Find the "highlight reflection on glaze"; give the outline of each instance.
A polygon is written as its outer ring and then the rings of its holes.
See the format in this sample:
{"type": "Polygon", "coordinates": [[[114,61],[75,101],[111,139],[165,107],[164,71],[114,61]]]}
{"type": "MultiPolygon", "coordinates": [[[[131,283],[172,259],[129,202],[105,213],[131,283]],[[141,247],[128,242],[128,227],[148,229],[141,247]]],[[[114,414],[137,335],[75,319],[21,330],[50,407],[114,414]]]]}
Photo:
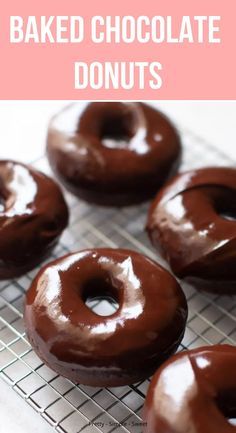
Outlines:
{"type": "Polygon", "coordinates": [[[164,364],[156,373],[151,382],[146,399],[144,410],[144,421],[148,424],[144,433],[235,433],[236,429],[228,422],[227,417],[235,417],[236,383],[235,365],[236,359],[236,348],[228,345],[219,345],[217,346],[205,347],[181,353],[173,357],[164,364]]]}
{"type": "Polygon", "coordinates": [[[180,140],[177,132],[166,117],[148,105],[137,102],[95,102],[83,104],[80,102],[69,106],[56,115],[50,123],[47,144],[47,152],[52,168],[60,180],[72,193],[88,201],[108,205],[127,205],[145,200],[153,195],[163,183],[178,167],[181,154],[180,140]]]}
{"type": "Polygon", "coordinates": [[[2,180],[5,184],[5,187],[8,191],[7,196],[5,199],[5,206],[3,206],[2,215],[4,211],[4,216],[9,218],[17,215],[28,214],[32,213],[31,205],[34,201],[37,191],[37,185],[34,179],[26,167],[19,165],[14,165],[10,161],[6,166],[4,172],[2,169],[2,180]]]}
{"type": "Polygon", "coordinates": [[[40,357],[54,370],[76,382],[98,386],[117,386],[134,382],[151,374],[164,358],[176,350],[183,336],[187,314],[186,300],[178,284],[170,274],[158,265],[140,254],[128,250],[94,249],[71,254],[55,261],[43,268],[31,285],[26,297],[25,318],[27,333],[31,343],[40,357]],[[88,308],[85,302],[87,296],[100,296],[106,294],[115,297],[119,305],[118,310],[110,316],[99,316],[88,308]]]}
{"type": "Polygon", "coordinates": [[[182,174],[173,179],[157,196],[153,202],[149,214],[147,229],[150,237],[155,246],[161,247],[170,264],[172,269],[177,276],[190,279],[202,288],[225,293],[231,293],[236,291],[236,269],[235,265],[236,253],[236,169],[215,167],[197,170],[182,174]]]}

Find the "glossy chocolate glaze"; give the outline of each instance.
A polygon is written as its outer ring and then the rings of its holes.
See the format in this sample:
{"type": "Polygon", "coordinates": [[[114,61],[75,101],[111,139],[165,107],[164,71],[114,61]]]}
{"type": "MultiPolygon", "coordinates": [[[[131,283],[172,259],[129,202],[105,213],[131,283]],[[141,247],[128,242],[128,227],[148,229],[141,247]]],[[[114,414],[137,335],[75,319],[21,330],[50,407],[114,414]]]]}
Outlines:
{"type": "Polygon", "coordinates": [[[119,386],[136,382],[151,375],[161,363],[176,350],[183,337],[187,316],[187,308],[185,296],[173,276],[157,264],[146,257],[132,251],[116,249],[91,249],[68,255],[53,262],[42,269],[33,282],[26,295],[25,316],[25,325],[30,342],[40,358],[55,371],[75,382],[93,386],[119,386]],[[88,296],[102,294],[110,295],[117,300],[119,307],[115,313],[109,316],[101,316],[92,311],[84,302],[88,296]]]}
{"type": "Polygon", "coordinates": [[[150,209],[147,228],[150,237],[153,243],[157,248],[161,247],[175,274],[181,278],[185,278],[202,289],[223,293],[236,292],[236,268],[235,264],[236,254],[236,169],[211,167],[188,172],[178,176],[169,183],[155,198],[150,209]]]}
{"type": "Polygon", "coordinates": [[[190,351],[181,353],[173,357],[162,366],[156,373],[152,379],[146,399],[144,410],[144,420],[146,424],[145,433],[236,433],[236,426],[231,425],[226,418],[231,418],[236,417],[236,348],[228,345],[216,345],[218,346],[205,347],[190,351]]]}
{"type": "Polygon", "coordinates": [[[7,279],[16,277],[28,271],[38,264],[49,253],[67,224],[68,220],[68,210],[60,189],[54,181],[40,172],[21,163],[10,161],[0,161],[0,279],[7,279]]]}
{"type": "Polygon", "coordinates": [[[47,152],[51,166],[60,181],[74,194],[90,202],[116,206],[127,205],[140,202],[153,196],[170,175],[176,171],[180,162],[181,152],[180,139],[175,129],[164,115],[149,106],[142,103],[114,102],[92,102],[85,106],[80,103],[73,104],[63,110],[52,119],[49,128],[47,144],[47,152]]]}

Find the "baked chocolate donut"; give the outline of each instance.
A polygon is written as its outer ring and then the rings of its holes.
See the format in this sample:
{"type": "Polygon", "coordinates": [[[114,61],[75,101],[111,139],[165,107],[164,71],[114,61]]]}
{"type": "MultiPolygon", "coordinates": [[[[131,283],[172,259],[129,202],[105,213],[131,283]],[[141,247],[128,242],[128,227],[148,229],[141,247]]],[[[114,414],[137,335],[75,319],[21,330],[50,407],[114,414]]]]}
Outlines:
{"type": "Polygon", "coordinates": [[[144,415],[145,433],[236,433],[236,426],[231,425],[226,418],[231,418],[236,417],[236,348],[228,345],[218,345],[214,346],[201,348],[187,352],[183,352],[173,357],[162,366],[156,373],[152,379],[146,399],[144,410],[144,415]]]}
{"type": "Polygon", "coordinates": [[[187,315],[186,299],[174,277],[156,263],[136,252],[117,249],[92,249],[71,254],[52,262],[43,268],[36,277],[26,295],[25,318],[26,329],[29,340],[39,357],[49,366],[58,373],[77,383],[94,386],[118,386],[134,383],[152,374],[161,363],[176,350],[182,339],[184,333],[187,315]],[[92,311],[85,303],[87,298],[102,296],[110,296],[118,302],[120,308],[111,316],[101,316],[92,311]]]}
{"type": "Polygon", "coordinates": [[[154,245],[161,247],[175,274],[181,278],[185,278],[200,288],[224,294],[236,292],[236,185],[236,168],[214,168],[206,168],[181,174],[171,181],[157,196],[154,200],[149,213],[147,228],[150,237],[154,245]]]}
{"type": "Polygon", "coordinates": [[[7,279],[16,277],[30,270],[44,259],[54,246],[64,228],[66,227],[68,220],[68,210],[60,189],[53,180],[36,170],[30,167],[18,162],[4,160],[0,162],[0,279],[7,279]]]}
{"type": "Polygon", "coordinates": [[[164,115],[149,106],[142,103],[114,102],[92,102],[85,106],[80,103],[74,104],[63,110],[52,119],[49,128],[47,143],[47,152],[51,166],[56,175],[66,188],[79,197],[90,202],[106,205],[122,206],[141,202],[153,196],[157,190],[178,167],[181,154],[180,139],[175,129],[164,115]]]}

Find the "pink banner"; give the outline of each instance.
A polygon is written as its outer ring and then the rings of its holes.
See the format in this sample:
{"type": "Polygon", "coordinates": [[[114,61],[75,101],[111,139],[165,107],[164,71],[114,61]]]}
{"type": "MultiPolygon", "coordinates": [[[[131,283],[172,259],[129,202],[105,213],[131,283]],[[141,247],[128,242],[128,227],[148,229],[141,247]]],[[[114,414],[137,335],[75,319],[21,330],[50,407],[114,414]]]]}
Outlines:
{"type": "Polygon", "coordinates": [[[236,29],[235,23],[236,9],[235,1],[207,0],[162,0],[120,0],[116,2],[109,0],[73,0],[61,1],[55,0],[36,2],[29,0],[10,0],[0,5],[0,46],[1,58],[0,81],[0,99],[205,99],[236,99],[236,87],[235,82],[236,72],[235,51],[236,29]]]}

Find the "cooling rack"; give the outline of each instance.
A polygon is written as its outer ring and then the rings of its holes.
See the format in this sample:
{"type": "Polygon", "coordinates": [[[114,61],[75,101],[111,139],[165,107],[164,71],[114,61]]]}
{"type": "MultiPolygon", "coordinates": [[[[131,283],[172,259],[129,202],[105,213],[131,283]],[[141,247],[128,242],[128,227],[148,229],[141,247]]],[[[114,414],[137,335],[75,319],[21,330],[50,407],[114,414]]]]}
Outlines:
{"type": "MultiPolygon", "coordinates": [[[[63,433],[94,432],[110,433],[114,431],[118,433],[139,433],[143,432],[142,408],[149,380],[138,383],[133,386],[100,389],[74,384],[68,380],[59,376],[43,364],[31,348],[24,331],[23,316],[23,308],[24,294],[37,272],[37,269],[14,281],[0,282],[0,375],[14,390],[59,432],[63,433]]],[[[144,231],[148,204],[117,209],[92,206],[77,200],[66,192],[66,198],[71,210],[70,226],[64,233],[52,256],[52,259],[73,251],[89,247],[123,247],[137,250],[165,264],[152,248],[144,231]]],[[[186,332],[180,350],[211,344],[222,343],[236,344],[236,297],[220,296],[196,292],[190,285],[184,284],[183,287],[188,300],[189,314],[186,332]]],[[[210,165],[233,165],[231,161],[221,152],[188,130],[180,129],[184,147],[184,155],[181,170],[210,165]]],[[[42,157],[34,163],[35,167],[50,174],[46,158],[42,157]]]]}

